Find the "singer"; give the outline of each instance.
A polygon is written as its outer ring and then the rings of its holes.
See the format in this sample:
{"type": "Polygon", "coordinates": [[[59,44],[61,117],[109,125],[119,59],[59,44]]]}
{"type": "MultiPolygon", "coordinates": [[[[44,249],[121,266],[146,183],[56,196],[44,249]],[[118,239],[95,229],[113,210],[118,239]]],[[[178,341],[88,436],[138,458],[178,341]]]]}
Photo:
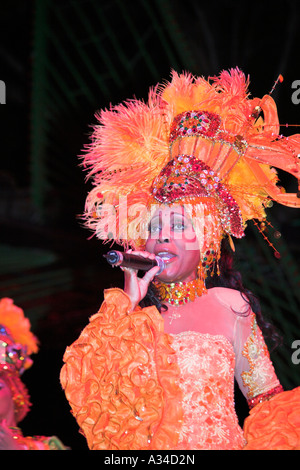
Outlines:
{"type": "Polygon", "coordinates": [[[114,242],[131,249],[126,252],[150,260],[161,257],[166,265],[160,273],[158,264],[140,276],[137,269],[124,267],[124,289],[112,288],[105,291],[103,304],[73,344],[65,350],[61,382],[74,416],[91,450],[177,450],[300,449],[300,387],[284,392],[268,353],[264,335],[271,331],[273,340],[277,339],[275,333],[264,320],[256,297],[244,287],[240,274],[233,270],[233,237],[242,243],[246,222],[252,219],[265,220],[269,197],[282,204],[300,208],[300,199],[279,189],[274,167],[282,168],[300,178],[300,163],[295,156],[300,153],[300,135],[276,138],[279,127],[276,105],[270,95],[251,99],[248,90],[249,81],[239,69],[232,69],[208,80],[185,73],[173,72],[171,81],[150,89],[148,102],[132,100],[100,113],[89,150],[84,159],[96,186],[87,197],[86,214],[87,225],[99,235],[102,227],[110,223],[108,214],[95,215],[95,208],[127,194],[128,218],[128,240],[117,234],[114,242]],[[241,427],[235,408],[234,379],[249,404],[249,414],[241,427]],[[146,209],[135,211],[137,205],[146,209]]]}

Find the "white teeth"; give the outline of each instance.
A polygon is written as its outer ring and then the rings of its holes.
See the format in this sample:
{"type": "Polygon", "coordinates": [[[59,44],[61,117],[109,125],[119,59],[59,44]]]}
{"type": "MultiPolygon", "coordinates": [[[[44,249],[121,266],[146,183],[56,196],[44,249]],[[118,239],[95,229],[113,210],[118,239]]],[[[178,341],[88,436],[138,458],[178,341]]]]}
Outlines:
{"type": "Polygon", "coordinates": [[[167,252],[160,252],[162,253],[158,253],[158,256],[164,260],[167,260],[173,258],[175,255],[171,253],[167,252]]]}

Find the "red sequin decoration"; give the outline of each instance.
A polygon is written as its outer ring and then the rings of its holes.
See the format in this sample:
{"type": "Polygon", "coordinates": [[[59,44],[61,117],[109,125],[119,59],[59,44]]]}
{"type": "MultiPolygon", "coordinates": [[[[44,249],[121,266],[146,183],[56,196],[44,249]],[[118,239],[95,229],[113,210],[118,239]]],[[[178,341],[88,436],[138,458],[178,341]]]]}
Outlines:
{"type": "Polygon", "coordinates": [[[274,396],[284,391],[282,386],[280,385],[272,389],[267,392],[260,394],[253,398],[249,400],[248,401],[248,405],[250,409],[251,409],[259,403],[266,401],[270,399],[274,396]]]}
{"type": "Polygon", "coordinates": [[[242,154],[246,151],[247,143],[243,136],[231,134],[220,129],[221,119],[219,115],[206,111],[198,110],[184,112],[176,116],[173,121],[171,127],[169,141],[171,145],[175,140],[186,137],[195,136],[201,136],[205,138],[212,139],[217,142],[225,143],[231,146],[240,154],[242,154]]]}
{"type": "Polygon", "coordinates": [[[215,136],[216,132],[219,128],[221,120],[217,114],[204,111],[190,111],[184,112],[176,116],[173,121],[170,132],[170,144],[179,137],[183,137],[193,135],[201,135],[209,137],[215,136]]]}
{"type": "Polygon", "coordinates": [[[214,198],[221,217],[221,221],[224,231],[236,237],[241,238],[244,234],[241,212],[237,204],[225,186],[220,181],[216,173],[207,165],[193,156],[185,155],[179,155],[169,162],[155,179],[152,186],[152,193],[155,199],[161,203],[172,203],[185,198],[190,198],[209,197],[214,198]]]}

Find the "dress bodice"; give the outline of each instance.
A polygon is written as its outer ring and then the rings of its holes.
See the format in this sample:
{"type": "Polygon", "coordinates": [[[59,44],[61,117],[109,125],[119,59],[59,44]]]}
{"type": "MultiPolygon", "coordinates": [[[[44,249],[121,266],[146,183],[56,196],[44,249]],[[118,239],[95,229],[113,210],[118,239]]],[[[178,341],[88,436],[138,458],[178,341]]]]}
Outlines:
{"type": "Polygon", "coordinates": [[[228,339],[220,335],[213,335],[194,332],[186,332],[172,335],[173,339],[172,348],[175,350],[181,373],[180,380],[180,386],[183,392],[183,405],[184,419],[178,443],[178,449],[241,449],[244,444],[243,434],[238,422],[234,407],[234,379],[235,357],[233,347],[228,339]]]}

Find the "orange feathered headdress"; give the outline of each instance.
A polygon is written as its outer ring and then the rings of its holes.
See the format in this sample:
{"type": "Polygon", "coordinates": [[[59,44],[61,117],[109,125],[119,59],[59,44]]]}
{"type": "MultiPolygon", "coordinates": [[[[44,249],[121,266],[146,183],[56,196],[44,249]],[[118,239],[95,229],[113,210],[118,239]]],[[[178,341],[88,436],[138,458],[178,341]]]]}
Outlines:
{"type": "Polygon", "coordinates": [[[261,98],[250,99],[248,91],[249,81],[237,67],[228,71],[223,71],[220,75],[209,80],[186,73],[178,74],[173,71],[171,81],[150,89],[147,103],[134,99],[100,112],[97,116],[99,123],[94,129],[92,140],[83,157],[83,163],[93,181],[94,187],[86,199],[85,218],[87,226],[93,230],[100,239],[115,241],[126,246],[141,247],[146,242],[146,225],[149,215],[149,203],[154,201],[171,203],[188,195],[196,200],[198,195],[214,202],[216,215],[221,221],[223,235],[242,236],[247,221],[253,219],[263,220],[266,216],[265,209],[272,200],[291,207],[300,207],[300,200],[297,194],[285,193],[278,183],[276,168],[284,170],[299,179],[300,175],[299,159],[300,149],[300,135],[285,137],[279,134],[279,124],[275,102],[269,94],[261,98]],[[189,161],[189,178],[184,179],[185,161],[189,161]],[[181,191],[180,198],[174,188],[174,183],[181,191]],[[212,180],[206,180],[204,169],[212,180]],[[230,214],[231,210],[235,212],[234,221],[230,214]],[[191,183],[196,189],[191,192],[191,183]],[[192,157],[194,166],[190,165],[192,157]],[[156,190],[161,197],[157,198],[156,190]]]}
{"type": "Polygon", "coordinates": [[[5,349],[1,352],[6,353],[6,357],[1,356],[1,366],[5,363],[17,369],[19,373],[31,366],[32,362],[30,355],[38,352],[38,340],[31,331],[31,325],[29,319],[24,315],[24,311],[19,307],[15,305],[12,299],[8,298],[2,298],[0,301],[0,337],[2,341],[2,347],[6,344],[5,349]],[[8,353],[7,346],[11,347],[11,351],[8,353]],[[16,354],[18,350],[20,354],[16,354]]]}
{"type": "Polygon", "coordinates": [[[29,410],[30,404],[28,392],[26,387],[20,379],[21,374],[33,364],[30,355],[38,352],[38,341],[31,331],[31,327],[29,319],[25,317],[23,310],[14,304],[13,300],[9,298],[2,298],[0,301],[0,374],[9,385],[14,403],[17,422],[21,421],[26,415],[29,410]]]}

